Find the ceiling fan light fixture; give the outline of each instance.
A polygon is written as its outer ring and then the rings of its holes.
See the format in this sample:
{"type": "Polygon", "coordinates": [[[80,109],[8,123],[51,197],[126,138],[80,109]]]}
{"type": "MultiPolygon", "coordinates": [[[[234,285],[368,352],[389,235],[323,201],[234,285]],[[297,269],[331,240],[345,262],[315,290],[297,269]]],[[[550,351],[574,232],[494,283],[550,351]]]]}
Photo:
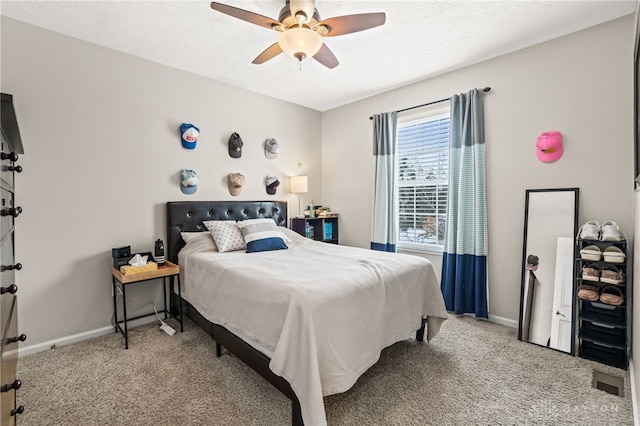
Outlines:
{"type": "Polygon", "coordinates": [[[312,57],[319,51],[323,43],[321,36],[307,27],[303,27],[290,28],[281,33],[278,40],[278,43],[284,52],[288,55],[300,61],[307,57],[312,57]]]}
{"type": "Polygon", "coordinates": [[[315,10],[315,0],[290,0],[289,3],[290,12],[295,18],[297,23],[306,23],[313,17],[315,10]],[[304,17],[301,21],[301,15],[304,15],[304,17]]]}

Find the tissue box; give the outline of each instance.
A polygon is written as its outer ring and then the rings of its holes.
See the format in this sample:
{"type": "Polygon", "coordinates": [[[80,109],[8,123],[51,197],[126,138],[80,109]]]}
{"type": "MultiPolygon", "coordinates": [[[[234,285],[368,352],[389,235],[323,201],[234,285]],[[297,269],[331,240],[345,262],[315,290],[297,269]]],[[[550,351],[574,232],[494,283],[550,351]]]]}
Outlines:
{"type": "Polygon", "coordinates": [[[158,264],[150,260],[147,264],[138,266],[125,265],[120,267],[120,273],[123,275],[127,275],[144,272],[149,272],[154,271],[158,269],[158,264]]]}
{"type": "MultiPolygon", "coordinates": [[[[130,264],[128,262],[133,258],[133,254],[125,257],[117,257],[113,258],[114,260],[114,267],[119,270],[121,266],[130,264]]],[[[148,256],[148,259],[153,259],[152,253],[150,252],[140,252],[142,253],[138,253],[142,256],[148,256]]]]}

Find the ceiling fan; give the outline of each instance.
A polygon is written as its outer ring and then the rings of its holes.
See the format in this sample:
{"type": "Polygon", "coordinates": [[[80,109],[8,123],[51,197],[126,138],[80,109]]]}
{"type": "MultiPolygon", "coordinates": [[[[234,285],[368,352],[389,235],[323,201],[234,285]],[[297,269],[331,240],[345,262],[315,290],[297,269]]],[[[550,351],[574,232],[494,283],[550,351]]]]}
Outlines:
{"type": "Polygon", "coordinates": [[[339,16],[322,20],[315,6],[315,0],[286,0],[286,4],[281,10],[277,21],[273,19],[242,9],[216,2],[211,2],[211,8],[225,14],[281,33],[277,42],[268,47],[253,60],[252,64],[261,64],[273,58],[283,52],[296,59],[301,63],[306,57],[312,57],[325,66],[331,69],[336,67],[339,63],[336,57],[323,41],[322,37],[333,37],[370,29],[384,24],[386,19],[385,13],[367,13],[339,16]]]}

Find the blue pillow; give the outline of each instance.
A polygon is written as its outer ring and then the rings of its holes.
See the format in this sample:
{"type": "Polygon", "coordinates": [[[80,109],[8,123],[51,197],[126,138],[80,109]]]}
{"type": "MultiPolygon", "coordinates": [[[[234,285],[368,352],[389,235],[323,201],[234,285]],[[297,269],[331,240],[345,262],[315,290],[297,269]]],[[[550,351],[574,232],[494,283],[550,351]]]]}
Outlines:
{"type": "Polygon", "coordinates": [[[286,249],[288,248],[284,240],[282,232],[278,230],[275,222],[271,219],[252,219],[239,222],[237,224],[241,231],[247,247],[246,253],[286,249]]]}
{"type": "Polygon", "coordinates": [[[285,243],[283,239],[279,237],[272,237],[268,238],[260,239],[253,241],[247,243],[246,253],[247,253],[276,250],[284,249],[288,249],[288,247],[285,243]]]}

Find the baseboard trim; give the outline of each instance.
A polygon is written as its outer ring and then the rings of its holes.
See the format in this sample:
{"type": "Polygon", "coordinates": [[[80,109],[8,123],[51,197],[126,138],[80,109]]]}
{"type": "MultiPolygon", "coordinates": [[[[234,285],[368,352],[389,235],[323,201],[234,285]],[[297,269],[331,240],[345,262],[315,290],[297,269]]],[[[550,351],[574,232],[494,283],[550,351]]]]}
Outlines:
{"type": "Polygon", "coordinates": [[[631,392],[632,409],[633,413],[634,423],[635,426],[640,426],[640,420],[638,414],[638,405],[636,396],[637,394],[637,390],[635,387],[635,383],[634,376],[635,378],[633,358],[629,359],[629,376],[631,392]]]}
{"type": "Polygon", "coordinates": [[[518,321],[507,318],[502,317],[493,315],[489,315],[488,321],[507,326],[511,328],[518,328],[519,324],[518,321]]]}
{"type": "MultiPolygon", "coordinates": [[[[64,337],[48,341],[33,345],[21,347],[19,349],[19,357],[25,356],[48,350],[53,346],[58,347],[109,334],[114,332],[113,326],[108,326],[102,328],[93,330],[64,337]]],[[[514,328],[518,328],[518,321],[494,315],[489,315],[488,321],[514,328]]],[[[150,317],[148,318],[141,318],[128,322],[128,328],[140,326],[156,321],[156,318],[150,317]]],[[[637,418],[636,412],[635,399],[634,402],[634,418],[637,418]]]]}
{"type": "MultiPolygon", "coordinates": [[[[53,347],[58,347],[110,334],[115,332],[113,325],[105,327],[60,338],[33,345],[21,347],[19,348],[18,357],[25,356],[49,350],[53,347]]],[[[141,318],[127,322],[129,329],[157,321],[156,317],[150,317],[146,318],[141,318]]]]}

